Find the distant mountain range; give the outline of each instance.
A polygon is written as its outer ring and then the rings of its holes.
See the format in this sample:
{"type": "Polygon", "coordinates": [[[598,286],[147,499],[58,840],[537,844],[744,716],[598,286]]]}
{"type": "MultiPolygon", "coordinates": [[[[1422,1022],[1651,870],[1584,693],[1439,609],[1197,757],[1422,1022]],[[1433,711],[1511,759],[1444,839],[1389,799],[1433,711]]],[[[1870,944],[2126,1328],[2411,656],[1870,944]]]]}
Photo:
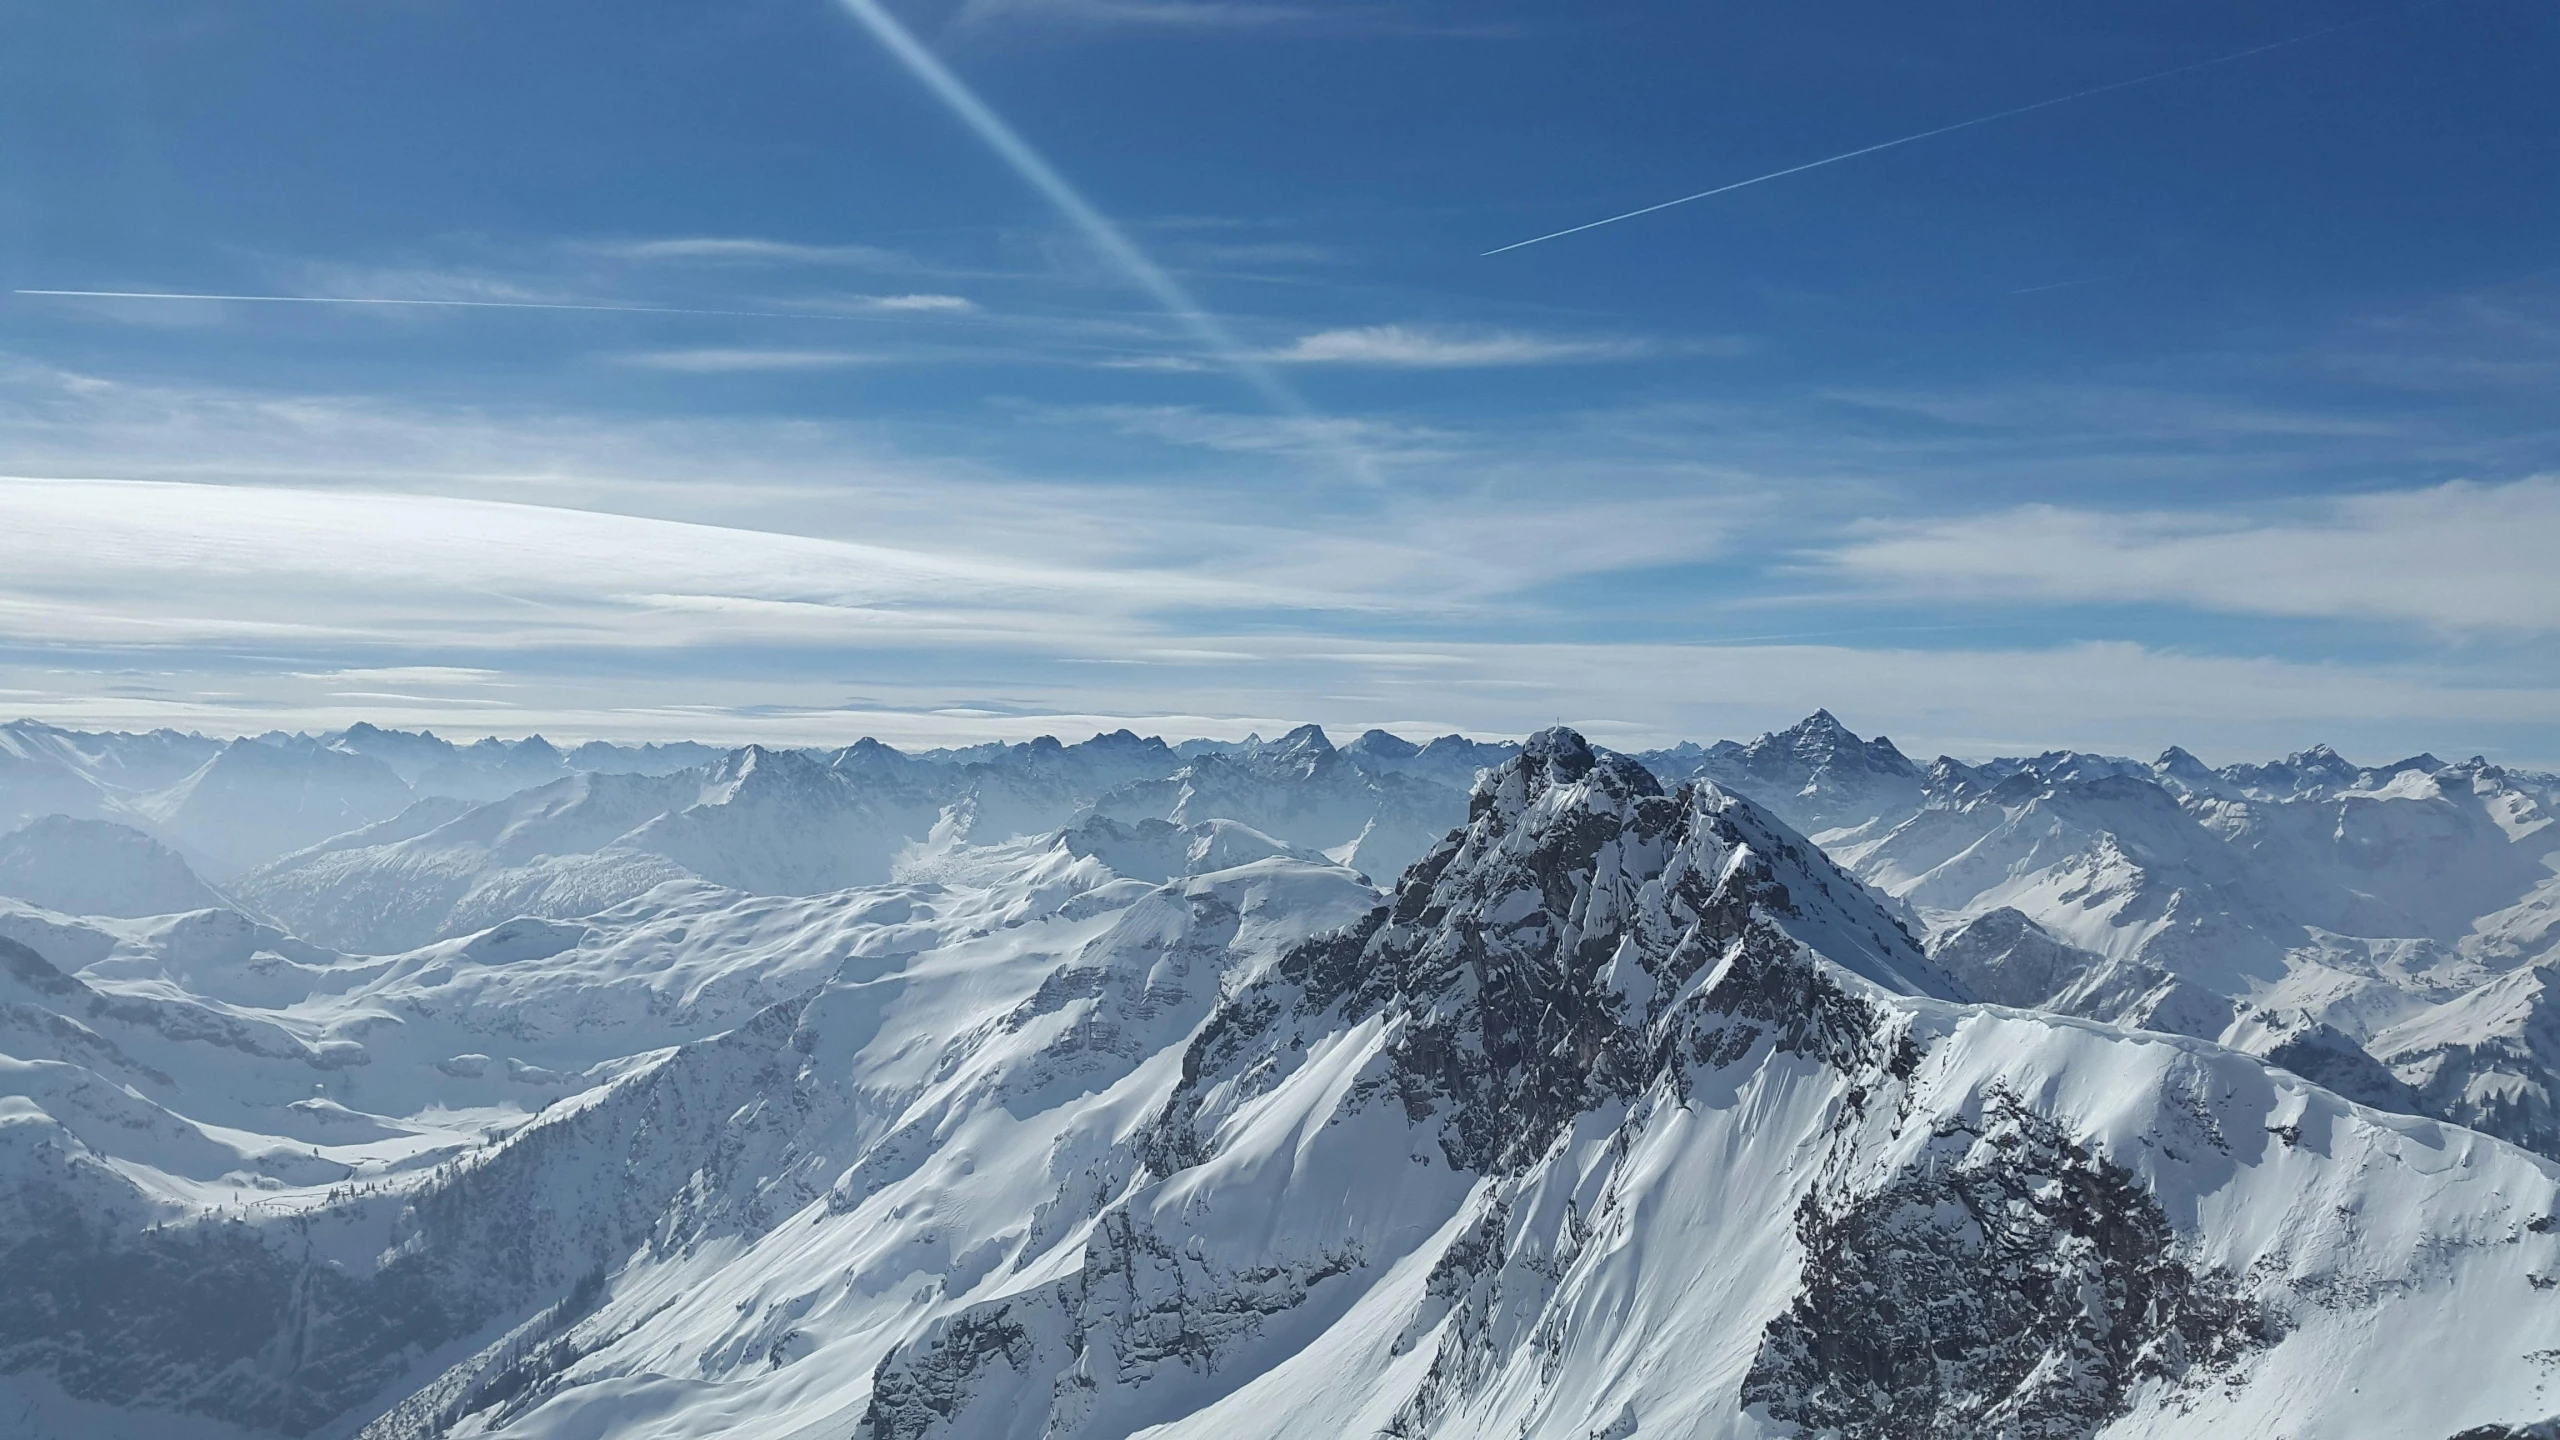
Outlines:
{"type": "Polygon", "coordinates": [[[1559,728],[1515,743],[1293,732],[1234,744],[1111,735],[929,752],[473,743],[376,728],[231,740],[0,726],[0,1434],[44,1440],[730,1435],[754,1440],[1366,1436],[2525,1437],[2548,1428],[2560,1273],[2559,778],[2425,756],[2363,768],[2325,749],[2218,770],[2175,748],[2153,761],[2075,753],[1921,764],[1823,713],[1762,738],[1617,756],[1559,728]]]}

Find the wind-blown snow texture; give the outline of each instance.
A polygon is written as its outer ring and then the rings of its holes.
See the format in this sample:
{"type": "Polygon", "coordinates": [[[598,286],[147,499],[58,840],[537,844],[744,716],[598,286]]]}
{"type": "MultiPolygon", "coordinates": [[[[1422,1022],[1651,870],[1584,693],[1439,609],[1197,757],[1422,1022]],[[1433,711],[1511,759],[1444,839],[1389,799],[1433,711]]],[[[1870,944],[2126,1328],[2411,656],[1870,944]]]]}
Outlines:
{"type": "Polygon", "coordinates": [[[2553,1149],[2550,781],[2473,762],[2358,769],[2324,752],[2230,770],[2079,755],[1923,767],[1823,716],[1760,742],[1616,757],[1556,729],[1517,746],[1365,736],[1169,746],[1129,735],[929,754],[468,745],[374,729],[227,743],[0,727],[0,804],[58,842],[1,851],[0,997],[0,1428],[34,1437],[834,1437],[1675,1436],[2421,1436],[2536,1433],[2560,1358],[2560,1176],[2553,1149]],[[171,817],[252,812],[265,785],[277,808],[215,847],[171,817]]]}

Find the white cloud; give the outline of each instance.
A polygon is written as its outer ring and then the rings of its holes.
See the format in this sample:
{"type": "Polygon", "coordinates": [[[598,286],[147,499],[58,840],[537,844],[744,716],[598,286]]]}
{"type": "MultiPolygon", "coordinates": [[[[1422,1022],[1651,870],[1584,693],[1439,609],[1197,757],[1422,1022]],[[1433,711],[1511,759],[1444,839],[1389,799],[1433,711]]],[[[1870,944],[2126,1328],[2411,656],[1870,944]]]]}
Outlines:
{"type": "Polygon", "coordinates": [[[624,665],[595,667],[548,653],[512,694],[480,682],[351,693],[325,677],[245,675],[181,657],[106,685],[67,688],[60,673],[0,659],[13,710],[71,725],[137,727],[169,724],[227,733],[354,722],[432,724],[448,734],[542,731],[554,737],[841,743],[868,733],[905,746],[1090,733],[1122,726],[1168,736],[1267,734],[1312,719],[1345,736],[1374,724],[1416,738],[1452,731],[1515,736],[1562,719],[1604,743],[1632,749],[1680,738],[1747,737],[1827,706],[1864,734],[1885,733],[1914,755],[2028,753],[2065,744],[2147,756],[2178,742],[2216,762],[2286,753],[2320,740],[2373,760],[2424,750],[2550,764],[2546,719],[2560,706],[2560,689],[2526,684],[2484,688],[2424,667],[2313,665],[2264,658],[2191,656],[2121,642],[2012,649],[1903,650],[1813,645],[1450,642],[1419,653],[1410,644],[1325,634],[1187,635],[1182,646],[1132,646],[1109,665],[1038,666],[1007,650],[951,652],[931,674],[870,674],[859,693],[802,667],[665,676],[624,665]]]}
{"type": "Polygon", "coordinates": [[[2464,482],[2314,502],[2290,516],[2256,519],[2204,511],[2117,513],[2037,505],[1977,516],[1871,528],[1867,536],[1826,552],[1824,562],[1859,582],[1931,597],[2037,600],[2103,604],[2164,603],[2229,613],[2407,622],[2450,630],[2542,634],[2560,627],[2560,477],[2540,476],[2495,486],[2464,482]]]}
{"type": "Polygon", "coordinates": [[[489,273],[485,270],[431,265],[373,264],[302,260],[278,267],[274,277],[283,288],[297,294],[413,300],[485,302],[507,304],[574,303],[586,297],[579,292],[489,273]]]}
{"type": "Polygon", "coordinates": [[[979,309],[974,302],[962,296],[930,293],[918,293],[869,297],[872,308],[886,312],[969,313],[979,309]]]}
{"type": "Polygon", "coordinates": [[[2280,440],[2374,440],[2402,434],[2403,422],[2367,415],[2256,403],[2215,395],[2131,386],[2032,384],[1969,390],[1833,389],[1821,398],[1872,410],[1919,417],[1953,426],[2043,435],[2110,436],[2142,442],[2211,443],[2280,440]]]}
{"type": "MultiPolygon", "coordinates": [[[[600,416],[132,384],[0,362],[0,446],[21,469],[219,483],[11,482],[0,488],[0,681],[13,709],[76,724],[182,724],[237,731],[360,719],[522,732],[813,741],[872,732],[908,743],[1132,725],[1175,734],[1238,734],[1284,721],[1501,734],[1569,718],[1611,744],[1756,732],[1822,705],[1905,743],[1969,753],[2061,743],[2145,752],[2172,741],[2237,759],[2329,740],[2357,754],[2516,752],[2560,705],[2548,664],[2465,645],[2416,665],[2316,664],[2129,645],[1901,650],[1841,644],[1638,643],[1611,616],[1665,638],[1727,602],[1650,572],[1744,557],[1731,601],[1766,601],[1747,561],[1780,523],[1791,546],[1817,542],[1843,503],[1839,476],[1791,489],[1689,463],[1649,470],[1687,431],[1645,436],[1624,456],[1622,416],[1521,444],[1372,418],[1309,422],[1174,408],[1050,412],[1180,441],[1195,451],[1152,482],[1015,479],[986,461],[918,459],[870,423],[742,418],[600,416]],[[1299,483],[1295,462],[1346,439],[1411,461],[1388,487],[1330,489],[1299,483]]],[[[2560,481],[2301,503],[2284,521],[2024,511],[1866,531],[1829,554],[1865,592],[2037,599],[2124,588],[2106,566],[2170,595],[2264,569],[2308,583],[2339,567],[2404,611],[2408,586],[2460,575],[2533,599],[2560,481]],[[2016,554],[2060,547],[2022,579],[2016,554]],[[2234,545],[2198,562],[2184,547],[2234,545]]],[[[2429,613],[2495,613],[2498,605],[2435,598],[2429,613]]],[[[1056,450],[1055,436],[1023,425],[1025,452],[1056,450]]]]}
{"type": "Polygon", "coordinates": [[[939,293],[796,296],[786,303],[803,311],[835,315],[877,316],[890,315],[970,315],[980,312],[979,304],[963,296],[939,293]]]}
{"type": "Polygon", "coordinates": [[[243,642],[334,649],[424,644],[500,651],[561,645],[661,651],[731,641],[922,646],[1034,644],[1042,648],[1113,645],[1149,611],[1185,605],[1264,606],[1281,597],[1259,583],[1163,570],[1062,565],[551,507],[436,496],[130,481],[0,479],[0,506],[12,519],[0,536],[0,622],[21,641],[156,647],[243,642]]]}
{"type": "Polygon", "coordinates": [[[878,357],[849,352],[814,350],[705,348],[621,353],[611,357],[619,363],[641,368],[692,374],[793,371],[825,369],[877,362],[878,357]]]}
{"type": "Polygon", "coordinates": [[[1416,462],[1448,457],[1457,438],[1449,433],[1397,422],[1354,417],[1266,415],[1207,410],[1195,407],[1118,405],[1058,413],[1093,416],[1128,434],[1148,436],[1175,444],[1229,453],[1321,458],[1351,450],[1372,461],[1416,462]]]}
{"type": "Polygon", "coordinates": [[[1265,356],[1274,362],[1421,369],[1494,367],[1634,359],[1654,352],[1650,342],[1623,338],[1578,338],[1543,336],[1507,331],[1458,331],[1394,324],[1326,330],[1305,335],[1265,356]]]}
{"type": "Polygon", "coordinates": [[[587,247],[595,252],[637,262],[834,265],[889,270],[909,268],[914,262],[894,251],[860,244],[820,245],[752,237],[693,236],[593,243],[587,247]]]}

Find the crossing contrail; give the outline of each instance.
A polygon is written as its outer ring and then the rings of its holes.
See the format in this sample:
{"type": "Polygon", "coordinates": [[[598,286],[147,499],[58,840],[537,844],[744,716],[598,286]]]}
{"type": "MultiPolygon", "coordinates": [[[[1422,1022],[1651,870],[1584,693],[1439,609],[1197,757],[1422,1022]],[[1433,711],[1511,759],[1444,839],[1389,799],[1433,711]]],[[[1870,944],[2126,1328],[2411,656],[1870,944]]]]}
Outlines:
{"type": "MultiPolygon", "coordinates": [[[[1276,410],[1291,420],[1315,422],[1315,412],[1244,344],[1076,188],[1027,141],[876,0],[838,1],[882,46],[1008,166],[1233,373],[1276,410]]],[[[1331,442],[1322,442],[1365,479],[1371,470],[1366,458],[1331,442]]]]}
{"type": "Polygon", "coordinates": [[[847,320],[855,317],[813,312],[785,312],[631,305],[338,296],[233,294],[20,288],[11,293],[28,296],[180,301],[463,308],[656,314],[819,320],[847,320]]]}
{"type": "Polygon", "coordinates": [[[1904,145],[2088,98],[2222,65],[2365,25],[2404,12],[2395,9],[2200,61],[1995,112],[1840,153],[1481,252],[1481,258],[1516,250],[1904,145]]]}

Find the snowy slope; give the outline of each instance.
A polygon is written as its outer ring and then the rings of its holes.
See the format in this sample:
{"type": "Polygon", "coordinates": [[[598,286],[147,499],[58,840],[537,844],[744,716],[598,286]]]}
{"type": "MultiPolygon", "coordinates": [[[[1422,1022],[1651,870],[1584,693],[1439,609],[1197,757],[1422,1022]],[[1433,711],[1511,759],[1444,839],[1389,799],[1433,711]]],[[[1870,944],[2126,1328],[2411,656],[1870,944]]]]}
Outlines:
{"type": "Polygon", "coordinates": [[[580,774],[485,806],[451,800],[422,802],[400,816],[279,858],[239,878],[233,886],[243,899],[302,933],[348,949],[395,951],[520,914],[574,916],[606,907],[686,874],[680,865],[654,854],[597,858],[615,840],[700,793],[694,778],[580,774]]]}
{"type": "Polygon", "coordinates": [[[2054,781],[2028,769],[1978,791],[1968,787],[1933,802],[1877,838],[1843,844],[1839,852],[1871,883],[1926,912],[1960,916],[2000,908],[2020,909],[2057,938],[2107,958],[2140,960],[2228,994],[2283,973],[2286,944],[2300,933],[2271,883],[2249,859],[2203,826],[2158,785],[2125,777],[2054,781]]]}
{"type": "Polygon", "coordinates": [[[290,736],[278,744],[250,738],[229,742],[184,779],[130,802],[155,831],[216,882],[225,881],[271,857],[400,813],[414,798],[408,786],[382,761],[290,736]]]}
{"type": "Polygon", "coordinates": [[[1320,728],[1309,724],[1276,740],[1194,755],[1183,768],[1161,779],[1132,781],[1102,794],[1093,804],[1098,814],[1121,819],[1163,819],[1183,826],[1221,818],[1239,822],[1289,844],[1320,851],[1377,878],[1392,877],[1463,817],[1467,792],[1372,762],[1366,767],[1332,745],[1320,728]]]}
{"type": "Polygon", "coordinates": [[[1669,782],[1703,777],[1754,800],[1807,834],[1824,840],[1833,832],[1878,828],[1899,820],[1919,807],[1924,773],[1882,735],[1866,741],[1852,733],[1825,709],[1785,730],[1766,734],[1746,745],[1723,740],[1710,747],[1685,746],[1640,757],[1669,782]]]}
{"type": "Polygon", "coordinates": [[[176,853],[137,830],[110,822],[55,815],[38,819],[0,837],[0,894],[69,914],[121,916],[159,915],[218,906],[224,901],[176,853]]]}
{"type": "MultiPolygon", "coordinates": [[[[902,882],[806,896],[753,896],[687,879],[573,921],[520,920],[378,960],[325,952],[227,913],[112,921],[1,907],[0,1276],[0,1412],[36,1440],[217,1436],[807,1437],[1702,1436],[2449,1436],[2549,1415],[2547,1354],[2560,1344],[2560,1177],[2552,1163],[2453,1125],[2380,1113],[2230,1049],[2030,1010],[1969,1005],[1881,899],[1769,812],[1710,783],[1667,794],[1647,771],[1551,731],[1481,780],[1458,823],[1388,894],[1239,824],[1091,819],[1063,835],[938,848],[902,882]]],[[[2037,989],[2075,953],[2017,921],[1980,928],[1968,964],[2037,989]]]]}
{"type": "Polygon", "coordinates": [[[662,775],[584,773],[458,813],[423,804],[417,814],[281,859],[241,879],[239,894],[303,932],[350,949],[394,951],[522,914],[566,919],[592,913],[674,880],[699,879],[759,894],[805,894],[886,881],[898,853],[930,833],[941,811],[931,797],[879,792],[806,755],[748,747],[705,769],[662,775]]]}
{"type": "Polygon", "coordinates": [[[1954,920],[1929,938],[1928,951],[1972,999],[2009,1006],[2040,1009],[2139,1028],[2213,1039],[2223,1035],[2235,1016],[2230,998],[2142,961],[2099,955],[2059,941],[2021,911],[2004,907],[1954,920]]]}
{"type": "Polygon", "coordinates": [[[181,781],[222,748],[219,742],[166,730],[137,735],[93,735],[67,731],[27,719],[0,725],[0,827],[13,828],[51,813],[83,818],[127,819],[127,799],[181,781]]]}
{"type": "Polygon", "coordinates": [[[2510,972],[2371,1036],[2369,1051],[2417,1093],[2419,1107],[2549,1154],[2560,1153],[2560,995],[2554,994],[2552,968],[2538,964],[2510,972]]]}
{"type": "Polygon", "coordinates": [[[1380,729],[1371,729],[1340,751],[1366,774],[1397,775],[1423,780],[1467,794],[1483,771],[1506,761],[1520,749],[1516,741],[1484,742],[1456,734],[1442,735],[1419,745],[1380,729]]]}
{"type": "Polygon", "coordinates": [[[2460,1121],[2542,1148],[2560,1144],[2532,1097],[2560,1090],[2560,1070],[2512,997],[2535,986],[2529,970],[2560,955],[2560,833],[2536,784],[2477,759],[2449,765],[2429,755],[2363,768],[2320,746],[2275,762],[2211,768],[2175,747],[2150,764],[2071,751],[1970,763],[1939,757],[1910,792],[1872,778],[1902,772],[1869,743],[1820,715],[1760,742],[1663,752],[1656,764],[1721,772],[1754,798],[1867,822],[1823,831],[1824,841],[1857,875],[1913,909],[1936,955],[1985,998],[2212,1039],[2294,1066],[2361,1099],[2460,1121]],[[2400,1026],[2426,1043],[2379,1038],[2400,1026]]]}
{"type": "Polygon", "coordinates": [[[1051,833],[1100,814],[1125,823],[1153,821],[1187,829],[1230,820],[1295,852],[1326,852],[1358,867],[1393,873],[1461,816],[1464,792],[1395,774],[1369,776],[1338,754],[1312,726],[1277,744],[1184,761],[1161,741],[1115,731],[1072,746],[1049,739],[937,757],[908,756],[871,740],[825,754],[745,748],[702,768],[658,774],[583,772],[473,807],[452,799],[425,799],[395,817],[268,862],[236,882],[241,898],[308,936],[351,950],[386,953],[480,928],[519,913],[567,920],[683,879],[699,879],[755,894],[807,894],[886,881],[942,848],[1051,833]]]}

